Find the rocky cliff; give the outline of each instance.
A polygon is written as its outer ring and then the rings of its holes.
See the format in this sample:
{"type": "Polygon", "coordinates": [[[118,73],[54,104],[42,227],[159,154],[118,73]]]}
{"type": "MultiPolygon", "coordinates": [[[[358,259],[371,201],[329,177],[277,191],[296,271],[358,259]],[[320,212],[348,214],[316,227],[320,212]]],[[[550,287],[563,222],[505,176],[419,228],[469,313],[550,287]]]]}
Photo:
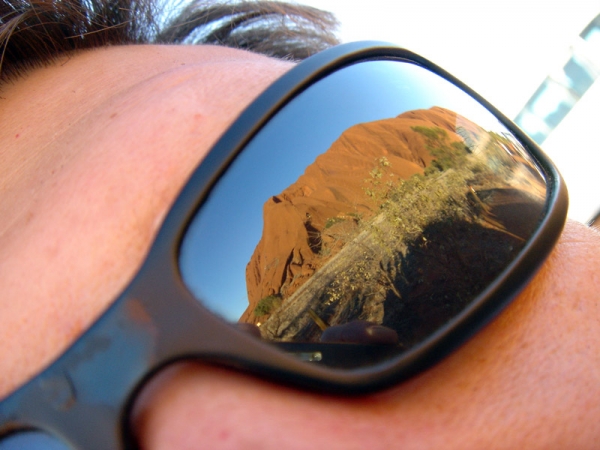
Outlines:
{"type": "Polygon", "coordinates": [[[435,107],[428,110],[411,111],[394,118],[356,125],[346,130],[332,146],[315,160],[298,180],[282,192],[266,201],[263,210],[264,223],[262,236],[247,266],[246,275],[249,305],[239,321],[254,323],[264,321],[268,316],[269,306],[256,310],[259,301],[267,299],[278,306],[297,291],[315,272],[341,250],[341,245],[335,245],[341,236],[353,234],[361,222],[373,216],[379,206],[375,198],[383,185],[421,173],[429,166],[433,158],[427,134],[416,130],[444,130],[450,143],[464,141],[456,132],[457,115],[453,112],[435,107]]]}

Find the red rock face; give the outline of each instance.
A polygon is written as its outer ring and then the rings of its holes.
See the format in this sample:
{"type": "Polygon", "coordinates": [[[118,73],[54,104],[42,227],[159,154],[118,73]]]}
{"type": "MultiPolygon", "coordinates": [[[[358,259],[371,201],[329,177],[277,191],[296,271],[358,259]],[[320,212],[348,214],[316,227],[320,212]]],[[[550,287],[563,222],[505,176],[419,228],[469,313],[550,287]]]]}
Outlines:
{"type": "Polygon", "coordinates": [[[414,174],[423,172],[432,160],[424,134],[414,131],[414,127],[440,128],[447,131],[451,141],[457,141],[461,139],[456,134],[456,113],[435,107],[429,110],[410,111],[394,118],[353,126],[344,132],[336,142],[310,165],[299,179],[278,195],[266,200],[263,211],[264,224],[262,236],[247,266],[246,275],[249,305],[239,321],[257,323],[262,319],[253,313],[260,299],[273,295],[284,300],[290,296],[335,253],[335,233],[350,232],[360,219],[371,217],[377,206],[367,193],[375,184],[408,178],[414,174]],[[326,241],[329,254],[323,254],[322,249],[326,241]],[[385,166],[384,172],[372,172],[380,166],[385,166]]]}

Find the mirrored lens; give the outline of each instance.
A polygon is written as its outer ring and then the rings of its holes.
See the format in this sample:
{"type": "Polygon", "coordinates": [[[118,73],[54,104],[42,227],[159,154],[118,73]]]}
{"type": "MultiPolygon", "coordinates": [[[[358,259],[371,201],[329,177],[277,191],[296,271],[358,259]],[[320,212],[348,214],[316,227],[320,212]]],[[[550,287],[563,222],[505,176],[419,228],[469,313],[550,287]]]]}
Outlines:
{"type": "Polygon", "coordinates": [[[453,84],[417,65],[396,61],[369,61],[346,67],[311,86],[282,109],[249,143],[214,187],[184,237],[180,260],[182,275],[187,286],[206,307],[223,318],[307,361],[350,368],[373,364],[414,347],[460,314],[512,261],[538,226],[545,203],[547,183],[519,141],[488,111],[453,84]]]}

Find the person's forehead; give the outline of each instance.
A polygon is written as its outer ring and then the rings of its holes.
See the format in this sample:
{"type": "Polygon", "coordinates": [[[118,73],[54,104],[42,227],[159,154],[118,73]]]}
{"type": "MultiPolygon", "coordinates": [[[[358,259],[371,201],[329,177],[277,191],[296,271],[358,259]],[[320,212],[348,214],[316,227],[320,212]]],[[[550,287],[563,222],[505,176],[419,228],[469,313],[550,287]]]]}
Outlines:
{"type": "MultiPolygon", "coordinates": [[[[292,66],[288,63],[249,52],[224,47],[203,45],[193,46],[165,46],[141,45],[107,47],[89,50],[72,55],[64,55],[48,66],[32,70],[23,77],[9,82],[2,86],[4,106],[1,111],[7,111],[6,102],[14,98],[18,100],[26,94],[39,97],[44,96],[46,105],[49,97],[69,96],[78,101],[77,94],[90,101],[96,98],[105,99],[116,92],[123,92],[134,85],[158,79],[168,79],[171,85],[188,80],[195,75],[201,78],[202,83],[197,87],[206,89],[220,85],[225,86],[227,82],[239,77],[241,71],[246,71],[245,84],[251,84],[259,72],[266,78],[275,78],[292,66]]],[[[237,83],[228,89],[243,88],[238,78],[237,83]]]]}

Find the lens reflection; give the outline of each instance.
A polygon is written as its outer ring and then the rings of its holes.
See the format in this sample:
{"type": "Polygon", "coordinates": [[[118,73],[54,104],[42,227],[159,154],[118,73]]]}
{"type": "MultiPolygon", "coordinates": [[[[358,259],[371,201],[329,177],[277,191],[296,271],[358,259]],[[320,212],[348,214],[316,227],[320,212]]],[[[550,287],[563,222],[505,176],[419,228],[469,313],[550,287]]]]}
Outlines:
{"type": "Polygon", "coordinates": [[[418,66],[392,61],[365,62],[344,69],[315,84],[290,103],[254,138],[211,192],[184,239],[180,261],[183,278],[195,295],[212,311],[275,343],[303,359],[345,368],[375,363],[415,346],[461,312],[512,261],[537,227],[545,201],[546,184],[524,148],[490,113],[450,83],[418,66]]]}

